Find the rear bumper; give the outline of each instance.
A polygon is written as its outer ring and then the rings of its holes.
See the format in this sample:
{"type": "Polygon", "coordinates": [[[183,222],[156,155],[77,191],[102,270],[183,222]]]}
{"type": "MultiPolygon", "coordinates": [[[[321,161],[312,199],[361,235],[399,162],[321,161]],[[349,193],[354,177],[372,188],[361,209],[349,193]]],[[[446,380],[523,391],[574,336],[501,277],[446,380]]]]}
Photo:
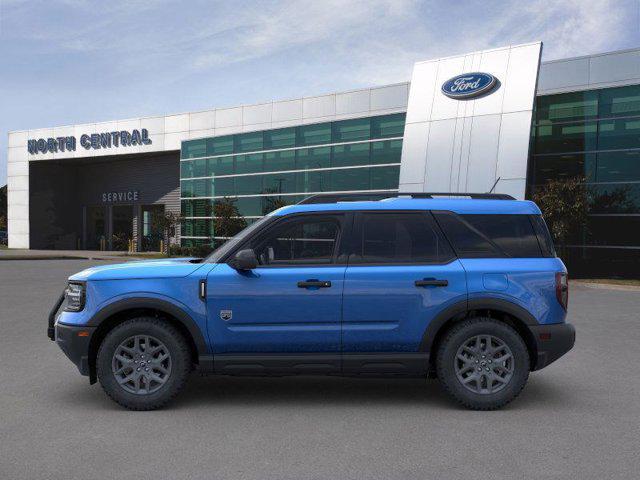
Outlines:
{"type": "Polygon", "coordinates": [[[562,356],[574,347],[575,339],[575,330],[574,325],[567,323],[559,324],[529,326],[533,334],[537,348],[537,358],[533,370],[538,370],[547,366],[562,356]]]}
{"type": "Polygon", "coordinates": [[[92,336],[95,331],[96,327],[85,327],[71,326],[57,323],[55,326],[55,341],[69,359],[75,364],[82,375],[89,376],[90,372],[89,363],[89,346],[92,336]]]}

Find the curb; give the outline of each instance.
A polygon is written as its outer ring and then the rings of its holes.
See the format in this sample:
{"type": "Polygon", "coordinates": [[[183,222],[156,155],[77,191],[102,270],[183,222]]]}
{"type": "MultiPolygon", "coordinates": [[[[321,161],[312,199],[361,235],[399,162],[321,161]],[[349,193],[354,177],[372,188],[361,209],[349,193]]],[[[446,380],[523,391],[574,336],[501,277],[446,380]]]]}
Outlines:
{"type": "Polygon", "coordinates": [[[572,284],[581,286],[589,288],[611,290],[640,292],[640,286],[630,285],[625,285],[605,283],[599,283],[583,282],[579,280],[573,280],[569,282],[572,284]]]}

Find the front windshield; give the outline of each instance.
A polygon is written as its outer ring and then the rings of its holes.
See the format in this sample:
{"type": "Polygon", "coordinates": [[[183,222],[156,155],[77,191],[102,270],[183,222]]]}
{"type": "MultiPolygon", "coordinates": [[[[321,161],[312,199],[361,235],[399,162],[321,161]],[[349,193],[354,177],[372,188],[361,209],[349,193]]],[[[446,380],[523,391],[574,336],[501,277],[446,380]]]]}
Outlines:
{"type": "Polygon", "coordinates": [[[246,227],[241,231],[212,252],[209,256],[204,259],[203,262],[208,263],[217,263],[232,250],[250,236],[255,231],[259,229],[264,224],[269,221],[271,217],[265,216],[254,223],[246,227]]]}

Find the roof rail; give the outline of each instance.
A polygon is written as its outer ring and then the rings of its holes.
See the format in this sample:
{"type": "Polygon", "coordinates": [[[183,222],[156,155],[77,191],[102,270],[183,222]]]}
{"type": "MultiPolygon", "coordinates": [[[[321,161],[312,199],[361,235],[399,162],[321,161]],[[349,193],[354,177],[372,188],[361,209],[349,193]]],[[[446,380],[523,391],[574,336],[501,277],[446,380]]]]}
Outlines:
{"type": "Polygon", "coordinates": [[[509,194],[479,193],[441,192],[404,192],[391,191],[387,192],[376,192],[372,193],[364,192],[337,193],[317,194],[307,197],[297,204],[335,203],[339,202],[358,201],[372,201],[381,200],[389,198],[406,197],[428,199],[432,199],[435,197],[465,197],[473,199],[510,200],[516,200],[509,194]]]}

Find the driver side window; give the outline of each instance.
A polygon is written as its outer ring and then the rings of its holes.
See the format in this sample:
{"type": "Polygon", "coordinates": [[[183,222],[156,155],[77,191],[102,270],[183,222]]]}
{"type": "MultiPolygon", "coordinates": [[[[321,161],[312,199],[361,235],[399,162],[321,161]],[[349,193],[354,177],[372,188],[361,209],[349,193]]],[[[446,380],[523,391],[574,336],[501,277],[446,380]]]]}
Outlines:
{"type": "Polygon", "coordinates": [[[332,264],[337,244],[340,228],[339,220],[334,216],[320,216],[316,215],[283,222],[268,231],[265,235],[253,242],[251,246],[254,250],[260,265],[332,264]]]}

